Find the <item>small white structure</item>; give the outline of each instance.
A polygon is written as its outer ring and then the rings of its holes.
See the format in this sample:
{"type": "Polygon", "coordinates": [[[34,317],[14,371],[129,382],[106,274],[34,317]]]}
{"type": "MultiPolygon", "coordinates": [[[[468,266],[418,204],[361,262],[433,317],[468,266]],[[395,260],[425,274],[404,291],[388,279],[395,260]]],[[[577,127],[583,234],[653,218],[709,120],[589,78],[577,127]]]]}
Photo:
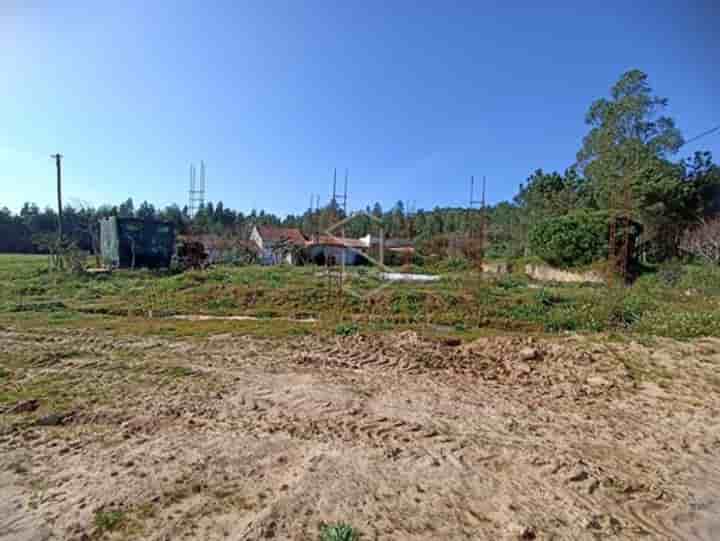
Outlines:
{"type": "Polygon", "coordinates": [[[383,272],[379,274],[381,279],[393,282],[430,282],[439,281],[442,277],[435,275],[419,274],[388,272],[383,272]]]}

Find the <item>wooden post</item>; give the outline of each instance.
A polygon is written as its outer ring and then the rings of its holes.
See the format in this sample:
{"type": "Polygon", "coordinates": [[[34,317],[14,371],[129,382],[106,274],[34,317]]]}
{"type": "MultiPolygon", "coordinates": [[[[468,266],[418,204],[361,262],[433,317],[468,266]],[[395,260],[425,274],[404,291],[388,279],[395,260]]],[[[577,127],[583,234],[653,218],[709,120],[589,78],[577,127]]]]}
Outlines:
{"type": "Polygon", "coordinates": [[[58,267],[62,267],[62,260],[60,256],[60,253],[62,249],[62,238],[63,234],[62,229],[62,197],[61,184],[62,180],[61,171],[61,163],[62,155],[58,153],[50,156],[55,160],[56,165],[57,187],[58,219],[57,220],[57,243],[55,257],[55,263],[58,267]]]}
{"type": "Polygon", "coordinates": [[[58,153],[50,156],[54,158],[56,163],[57,187],[58,218],[58,241],[60,242],[62,239],[62,193],[61,184],[62,180],[61,163],[62,155],[58,153]]]}

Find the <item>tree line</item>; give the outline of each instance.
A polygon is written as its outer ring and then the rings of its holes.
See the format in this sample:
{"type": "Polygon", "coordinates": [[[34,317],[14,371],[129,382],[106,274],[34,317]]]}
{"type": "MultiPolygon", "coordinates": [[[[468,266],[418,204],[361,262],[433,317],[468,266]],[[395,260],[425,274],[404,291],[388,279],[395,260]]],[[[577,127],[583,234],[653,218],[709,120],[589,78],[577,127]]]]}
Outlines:
{"type": "MultiPolygon", "coordinates": [[[[673,119],[663,115],[667,100],[653,94],[647,75],[637,69],[623,74],[610,90],[610,96],[596,100],[589,107],[585,120],[589,128],[574,161],[562,172],[534,171],[521,186],[515,197],[482,210],[457,207],[439,207],[411,212],[401,200],[387,210],[379,203],[366,207],[363,214],[346,225],[345,234],[354,238],[376,232],[376,219],[382,223],[386,237],[412,238],[418,241],[467,233],[485,223],[486,253],[491,256],[517,256],[533,254],[532,238],[543,238],[531,232],[549,221],[574,216],[566,222],[573,228],[587,216],[596,223],[599,212],[607,222],[626,214],[643,227],[640,244],[647,261],[659,261],[678,256],[689,245],[688,234],[720,217],[720,169],[709,152],[697,152],[685,159],[675,159],[686,142],[673,119]]],[[[120,204],[78,208],[68,205],[63,210],[63,231],[80,249],[93,250],[93,230],[99,219],[112,216],[173,221],[180,233],[197,233],[248,237],[253,224],[300,228],[307,236],[321,232],[345,216],[335,201],[319,209],[282,217],[263,210],[246,213],[227,207],[222,201],[205,203],[191,219],[187,208],[174,204],[160,209],[145,200],[138,205],[130,198],[120,204]]],[[[17,214],[0,207],[0,252],[33,252],[43,251],[42,238],[57,231],[56,211],[27,202],[17,214]]]]}

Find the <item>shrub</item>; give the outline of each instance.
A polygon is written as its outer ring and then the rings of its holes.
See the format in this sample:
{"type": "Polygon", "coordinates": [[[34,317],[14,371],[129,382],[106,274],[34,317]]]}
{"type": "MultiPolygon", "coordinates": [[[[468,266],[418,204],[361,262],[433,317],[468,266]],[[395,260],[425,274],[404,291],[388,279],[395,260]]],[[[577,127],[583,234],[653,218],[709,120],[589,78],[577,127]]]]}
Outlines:
{"type": "Polygon", "coordinates": [[[358,541],[360,537],[359,533],[356,529],[349,525],[340,523],[341,524],[329,525],[323,525],[321,528],[321,532],[320,537],[321,541],[358,541]]]}
{"type": "Polygon", "coordinates": [[[531,229],[529,235],[530,246],[533,253],[541,258],[549,264],[561,267],[569,267],[589,264],[596,260],[608,257],[608,221],[607,214],[603,212],[593,212],[579,211],[568,215],[550,218],[535,224],[531,229]]]}

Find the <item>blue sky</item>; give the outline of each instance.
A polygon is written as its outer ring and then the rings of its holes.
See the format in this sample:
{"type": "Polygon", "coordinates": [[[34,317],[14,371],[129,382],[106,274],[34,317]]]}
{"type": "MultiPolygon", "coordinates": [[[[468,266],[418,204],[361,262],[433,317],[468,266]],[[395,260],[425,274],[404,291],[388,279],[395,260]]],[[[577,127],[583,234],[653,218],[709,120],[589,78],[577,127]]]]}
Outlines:
{"type": "MultiPolygon", "coordinates": [[[[17,210],[24,201],[53,204],[54,168],[48,154],[64,153],[65,199],[70,202],[117,203],[130,196],[162,206],[174,202],[186,205],[189,162],[204,159],[208,170],[207,198],[246,211],[260,207],[279,214],[303,212],[313,192],[329,198],[333,168],[350,169],[350,207],[359,208],[378,200],[386,206],[398,200],[415,201],[418,208],[467,203],[470,175],[487,176],[489,201],[508,199],[535,168],[562,170],[572,162],[587,129],[582,119],[591,101],[604,95],[622,72],[636,67],[648,73],[655,92],[670,99],[669,111],[688,138],[720,123],[720,72],[716,65],[720,44],[720,5],[713,2],[598,2],[587,8],[582,3],[506,2],[353,1],[75,2],[0,1],[0,205],[17,210]]],[[[706,148],[720,160],[720,133],[683,148],[682,156],[706,148]]]]}

